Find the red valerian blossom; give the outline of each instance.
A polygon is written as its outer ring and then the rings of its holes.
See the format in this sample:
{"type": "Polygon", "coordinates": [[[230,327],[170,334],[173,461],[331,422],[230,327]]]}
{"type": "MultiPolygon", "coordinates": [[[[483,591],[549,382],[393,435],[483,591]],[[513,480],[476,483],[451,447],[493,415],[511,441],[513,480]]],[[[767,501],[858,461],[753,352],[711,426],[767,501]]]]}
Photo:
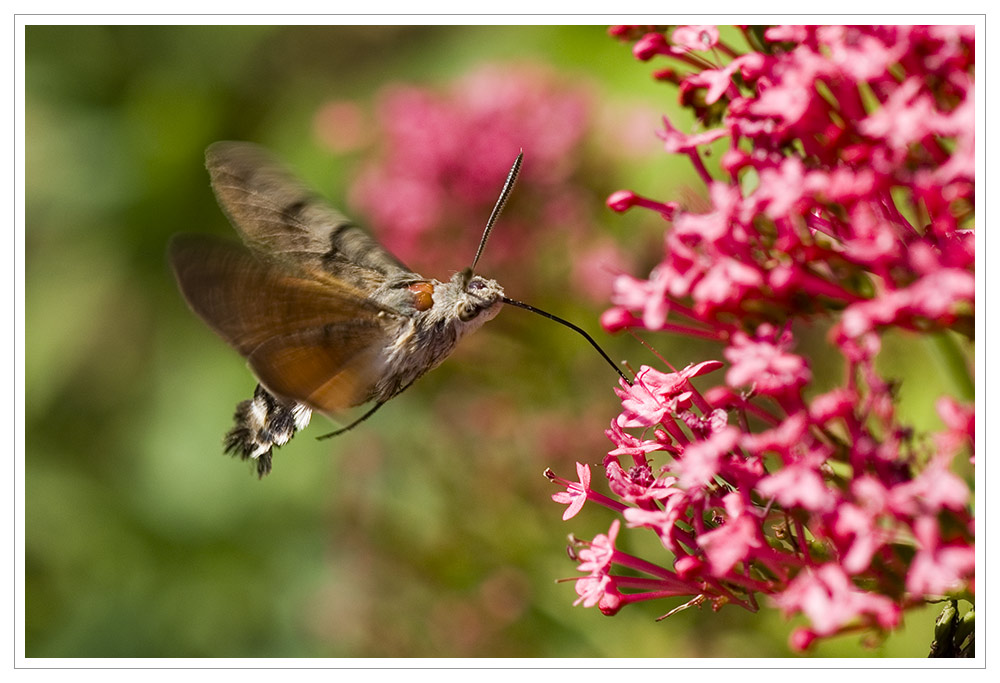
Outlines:
{"type": "MultiPolygon", "coordinates": [[[[429,276],[442,267],[453,268],[462,243],[471,254],[519,149],[525,152],[516,194],[503,213],[502,225],[492,232],[486,256],[491,276],[509,283],[515,276],[520,298],[550,291],[556,284],[544,280],[558,269],[571,271],[571,282],[560,274],[559,284],[601,303],[607,300],[615,276],[629,267],[618,243],[592,228],[608,219],[601,206],[592,201],[598,184],[604,193],[609,169],[651,153],[630,143],[599,148],[597,130],[638,127],[631,120],[642,119],[642,140],[652,136],[646,129],[654,114],[629,105],[606,107],[594,98],[586,81],[571,80],[538,64],[522,63],[482,65],[445,85],[390,84],[381,90],[364,136],[352,136],[338,125],[357,113],[346,103],[329,103],[316,119],[317,136],[331,149],[344,150],[345,135],[356,145],[372,141],[349,189],[348,202],[354,215],[363,216],[374,232],[406,265],[429,276]],[[565,244],[573,241],[572,259],[565,244]]],[[[622,201],[643,206],[658,206],[635,196],[623,196],[622,201]]]]}
{"type": "Polygon", "coordinates": [[[686,155],[705,184],[711,208],[698,213],[624,189],[606,201],[612,211],[647,210],[668,222],[661,261],[646,278],[620,274],[601,323],[610,331],[637,327],[721,343],[721,357],[671,372],[645,366],[615,389],[622,407],[606,433],[613,445],[602,462],[611,496],[596,492],[587,466],[578,464],[579,484],[548,475],[567,489],[553,496],[572,518],[585,503],[602,505],[626,521],[571,552],[578,560],[577,602],[613,614],[629,603],[660,598],[686,598],[682,606],[735,604],[756,612],[759,595],[788,615],[803,615],[809,624],[791,634],[790,645],[803,650],[817,639],[860,630],[890,631],[900,625],[904,611],[932,599],[974,599],[974,520],[970,487],[953,469],[958,454],[973,454],[974,406],[945,395],[935,404],[945,429],[935,435],[903,423],[897,412],[898,383],[879,368],[883,334],[894,329],[944,339],[967,369],[974,317],[974,32],[971,26],[789,26],[740,29],[748,47],[741,55],[713,26],[617,27],[610,34],[633,43],[638,60],[672,60],[656,77],[678,86],[681,104],[694,112],[701,130],[688,135],[665,117],[660,135],[667,153],[686,155]],[[823,324],[844,372],[840,386],[817,388],[812,367],[818,360],[801,351],[797,329],[823,324]],[[619,534],[653,530],[668,553],[654,562],[614,548],[619,534]],[[728,141],[714,172],[706,166],[708,144],[728,141]],[[712,376],[719,384],[698,388],[712,376]]]}
{"type": "MultiPolygon", "coordinates": [[[[503,227],[492,233],[487,254],[492,274],[498,278],[517,267],[519,293],[526,296],[537,268],[525,266],[550,236],[573,239],[579,249],[592,251],[599,262],[622,263],[612,242],[587,241],[597,215],[583,199],[591,194],[582,165],[585,138],[595,125],[596,108],[586,87],[566,80],[540,66],[525,64],[485,65],[442,87],[399,84],[384,87],[377,102],[373,126],[376,143],[350,187],[349,202],[356,214],[365,216],[374,232],[408,265],[429,275],[443,264],[453,268],[457,244],[466,243],[470,252],[495,203],[507,173],[519,151],[525,151],[517,195],[504,214],[503,227]]],[[[586,268],[588,288],[605,299],[614,271],[582,261],[574,267],[586,268]]]]}
{"type": "Polygon", "coordinates": [[[588,491],[590,490],[591,475],[589,466],[577,463],[577,470],[579,478],[579,483],[574,482],[567,485],[567,490],[553,495],[552,498],[554,501],[569,505],[564,513],[563,519],[567,520],[575,516],[582,508],[586,500],[588,491]]]}

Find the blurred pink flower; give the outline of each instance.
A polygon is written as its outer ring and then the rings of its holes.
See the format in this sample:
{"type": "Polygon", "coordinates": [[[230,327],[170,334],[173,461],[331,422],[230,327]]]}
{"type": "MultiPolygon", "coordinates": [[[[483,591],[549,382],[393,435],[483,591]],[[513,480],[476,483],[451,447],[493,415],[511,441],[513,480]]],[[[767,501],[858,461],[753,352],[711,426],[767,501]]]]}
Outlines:
{"type": "Polygon", "coordinates": [[[702,489],[709,485],[713,478],[718,474],[723,456],[735,445],[740,431],[733,427],[727,427],[703,440],[696,441],[687,446],[674,469],[679,473],[679,485],[686,489],[702,489]]]}
{"type": "Polygon", "coordinates": [[[717,129],[693,135],[686,135],[674,128],[665,115],[663,118],[664,130],[656,133],[664,142],[664,148],[669,153],[681,153],[696,149],[699,145],[708,144],[727,135],[724,130],[717,129]]]}
{"type": "Polygon", "coordinates": [[[786,465],[775,473],[764,478],[759,482],[756,488],[761,494],[769,498],[773,498],[785,509],[800,508],[814,512],[821,512],[831,509],[837,502],[837,498],[827,486],[817,467],[811,465],[803,460],[786,465]]]}
{"type": "Polygon", "coordinates": [[[350,191],[350,203],[370,220],[373,228],[402,260],[420,265],[440,263],[445,256],[453,257],[457,238],[469,244],[470,259],[480,227],[485,224],[510,166],[520,150],[525,150],[517,206],[522,207],[505,215],[507,225],[493,234],[490,247],[491,262],[520,259],[536,243],[525,236],[539,235],[539,224],[550,229],[544,216],[566,216],[564,194],[571,189],[571,176],[579,164],[579,149],[589,124],[591,104],[586,90],[568,84],[552,72],[530,65],[484,66],[440,91],[402,84],[385,89],[376,108],[379,153],[360,172],[350,191]],[[526,208],[534,204],[540,213],[532,217],[526,208]],[[532,225],[519,228],[517,223],[527,219],[532,225]]]}
{"type": "Polygon", "coordinates": [[[914,529],[917,537],[918,549],[906,577],[906,587],[909,592],[921,595],[945,595],[952,591],[963,587],[966,579],[975,569],[975,547],[962,543],[941,544],[937,521],[930,517],[923,517],[917,520],[914,529]]]}
{"type": "Polygon", "coordinates": [[[739,493],[734,492],[726,495],[722,501],[727,513],[727,521],[718,528],[699,535],[696,540],[705,553],[709,561],[711,572],[717,576],[726,576],[737,562],[745,560],[752,549],[762,547],[764,543],[757,521],[750,511],[746,509],[744,500],[739,493]]]}
{"type": "Polygon", "coordinates": [[[764,394],[773,394],[795,390],[810,381],[811,374],[804,358],[786,352],[792,341],[792,337],[787,332],[779,335],[767,325],[758,329],[756,339],[741,332],[734,333],[731,345],[723,353],[732,364],[726,375],[726,382],[731,386],[754,386],[757,391],[764,394]]]}
{"type": "Polygon", "coordinates": [[[946,431],[936,435],[936,442],[940,452],[953,455],[968,444],[970,451],[970,457],[974,462],[973,449],[975,434],[975,411],[973,405],[964,405],[949,396],[943,396],[936,402],[936,409],[946,427],[946,431]]]}
{"type": "Polygon", "coordinates": [[[679,26],[672,32],[671,41],[675,46],[695,51],[704,50],[708,50],[715,46],[719,39],[719,32],[717,26],[705,25],[698,25],[694,26],[679,26]]]}
{"type": "Polygon", "coordinates": [[[827,563],[815,569],[808,568],[803,571],[791,582],[786,590],[772,599],[785,613],[803,612],[810,620],[813,632],[819,636],[833,635],[840,629],[859,620],[867,620],[881,628],[892,628],[899,623],[900,609],[889,599],[880,595],[858,589],[837,564],[827,563]]]}

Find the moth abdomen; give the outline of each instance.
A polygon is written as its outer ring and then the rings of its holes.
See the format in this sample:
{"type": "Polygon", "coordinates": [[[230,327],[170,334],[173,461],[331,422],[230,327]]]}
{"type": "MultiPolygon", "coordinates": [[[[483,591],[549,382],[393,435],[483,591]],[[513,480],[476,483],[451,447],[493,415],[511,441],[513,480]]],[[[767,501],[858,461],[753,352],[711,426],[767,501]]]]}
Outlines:
{"type": "Polygon", "coordinates": [[[270,472],[274,448],[285,444],[300,430],[307,426],[311,417],[311,409],[295,401],[278,398],[258,383],[252,399],[240,402],[237,406],[234,416],[234,425],[224,438],[224,452],[246,460],[256,461],[257,476],[262,477],[270,472]]]}

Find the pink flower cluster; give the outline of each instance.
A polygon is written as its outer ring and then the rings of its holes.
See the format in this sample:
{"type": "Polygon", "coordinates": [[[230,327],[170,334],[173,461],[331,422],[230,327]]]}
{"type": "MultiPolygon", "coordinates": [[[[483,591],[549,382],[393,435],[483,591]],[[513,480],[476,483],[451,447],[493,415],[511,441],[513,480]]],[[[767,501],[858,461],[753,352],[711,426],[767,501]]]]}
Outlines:
{"type": "Polygon", "coordinates": [[[547,474],[567,489],[553,496],[572,518],[588,500],[620,514],[608,532],[573,549],[584,577],[576,581],[578,602],[612,615],[629,602],[683,596],[689,605],[732,603],[756,611],[758,593],[789,615],[802,614],[809,625],[792,633],[791,645],[802,650],[817,638],[862,629],[890,630],[899,624],[903,610],[937,596],[971,596],[974,589],[974,522],[968,485],[951,470],[954,457],[973,448],[973,407],[943,396],[936,405],[947,430],[929,438],[897,418],[896,384],[875,366],[885,331],[897,328],[930,335],[948,329],[971,337],[974,317],[974,221],[973,28],[960,26],[788,26],[741,30],[750,49],[740,55],[711,25],[672,28],[613,27],[611,33],[632,42],[636,58],[672,60],[656,77],[678,86],[681,103],[693,111],[703,130],[688,136],[666,120],[659,134],[668,153],[686,155],[705,183],[712,208],[700,214],[625,190],[610,196],[612,210],[650,209],[669,221],[662,259],[646,279],[621,274],[602,322],[607,329],[645,328],[720,342],[725,363],[713,359],[674,372],[643,366],[632,384],[616,388],[622,408],[606,433],[614,446],[601,463],[611,496],[592,489],[590,466],[577,464],[578,482],[547,474]],[[825,323],[844,369],[842,384],[825,392],[814,387],[810,359],[797,354],[794,321],[825,323]],[[615,547],[623,528],[653,530],[673,559],[657,562],[632,556],[615,547]],[[713,173],[702,156],[707,144],[729,141],[713,173]],[[697,384],[717,376],[717,385],[698,390],[697,384]]]}
{"type": "Polygon", "coordinates": [[[462,266],[454,263],[456,245],[467,244],[469,260],[511,165],[520,150],[525,152],[516,198],[504,215],[503,226],[492,235],[487,256],[493,276],[504,263],[517,263],[536,250],[539,238],[548,232],[565,233],[564,226],[582,233],[593,220],[569,209],[580,206],[577,174],[582,159],[580,148],[591,121],[591,104],[585,90],[562,81],[544,68],[528,64],[484,66],[439,89],[400,84],[384,89],[376,108],[378,150],[360,172],[351,190],[350,203],[360,215],[366,216],[375,232],[403,261],[418,269],[462,266]]]}

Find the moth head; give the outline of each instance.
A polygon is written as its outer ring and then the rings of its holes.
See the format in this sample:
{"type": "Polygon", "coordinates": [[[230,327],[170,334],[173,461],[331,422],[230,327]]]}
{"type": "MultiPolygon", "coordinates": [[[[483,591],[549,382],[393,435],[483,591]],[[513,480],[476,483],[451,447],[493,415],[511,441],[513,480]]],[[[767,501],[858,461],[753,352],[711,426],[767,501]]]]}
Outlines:
{"type": "Polygon", "coordinates": [[[466,324],[480,318],[477,322],[481,324],[493,318],[499,312],[504,294],[503,288],[496,281],[474,274],[471,268],[467,268],[453,275],[452,280],[459,295],[456,302],[458,319],[466,324]]]}

